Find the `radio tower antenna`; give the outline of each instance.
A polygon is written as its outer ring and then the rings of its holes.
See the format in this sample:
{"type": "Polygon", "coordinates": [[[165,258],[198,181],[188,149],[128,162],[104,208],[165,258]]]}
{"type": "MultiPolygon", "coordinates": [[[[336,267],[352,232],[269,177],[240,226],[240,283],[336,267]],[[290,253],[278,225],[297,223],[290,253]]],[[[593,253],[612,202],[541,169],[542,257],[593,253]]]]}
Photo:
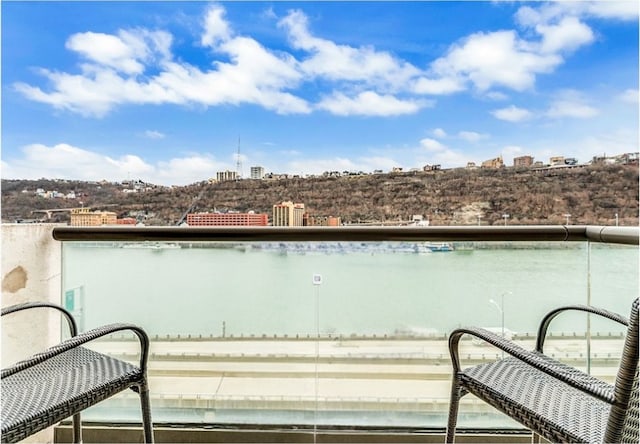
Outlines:
{"type": "Polygon", "coordinates": [[[242,176],[242,165],[240,151],[240,135],[238,138],[237,154],[236,165],[236,176],[239,180],[242,176]]]}

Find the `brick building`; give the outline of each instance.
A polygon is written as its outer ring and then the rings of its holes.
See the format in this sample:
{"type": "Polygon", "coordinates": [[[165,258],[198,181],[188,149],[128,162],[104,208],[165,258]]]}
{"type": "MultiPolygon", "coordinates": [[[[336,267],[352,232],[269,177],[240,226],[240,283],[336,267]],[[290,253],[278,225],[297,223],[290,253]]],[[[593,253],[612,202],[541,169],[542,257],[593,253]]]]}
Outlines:
{"type": "Polygon", "coordinates": [[[526,156],[521,156],[513,158],[513,166],[517,168],[520,167],[531,167],[533,164],[533,160],[534,160],[533,156],[532,156],[524,155],[526,156]]]}
{"type": "Polygon", "coordinates": [[[304,225],[309,226],[341,226],[341,218],[332,216],[320,216],[306,215],[304,218],[304,225]]]}
{"type": "Polygon", "coordinates": [[[70,217],[70,226],[90,226],[113,225],[117,224],[117,216],[115,212],[99,211],[92,211],[88,208],[77,208],[71,210],[70,217]]]}
{"type": "Polygon", "coordinates": [[[186,223],[190,226],[268,226],[268,215],[265,213],[192,213],[187,215],[186,223]]]}

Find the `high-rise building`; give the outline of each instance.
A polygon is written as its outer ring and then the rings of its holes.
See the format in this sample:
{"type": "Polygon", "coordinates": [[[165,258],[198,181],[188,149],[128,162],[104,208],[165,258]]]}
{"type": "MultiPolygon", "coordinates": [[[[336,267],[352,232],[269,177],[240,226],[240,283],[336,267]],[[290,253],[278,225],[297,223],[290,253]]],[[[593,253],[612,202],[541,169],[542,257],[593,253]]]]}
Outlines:
{"type": "Polygon", "coordinates": [[[187,215],[186,223],[190,226],[268,226],[268,214],[264,213],[254,213],[250,212],[248,213],[192,213],[187,215]]]}
{"type": "Polygon", "coordinates": [[[304,213],[305,211],[303,203],[294,203],[290,201],[283,201],[282,203],[273,205],[273,217],[272,226],[303,226],[304,213]]]}
{"type": "Polygon", "coordinates": [[[238,176],[237,172],[228,170],[224,171],[217,172],[216,177],[218,181],[222,181],[237,180],[238,176]]]}
{"type": "Polygon", "coordinates": [[[250,170],[250,175],[251,179],[263,179],[264,177],[264,168],[260,166],[252,166],[250,170]]]}

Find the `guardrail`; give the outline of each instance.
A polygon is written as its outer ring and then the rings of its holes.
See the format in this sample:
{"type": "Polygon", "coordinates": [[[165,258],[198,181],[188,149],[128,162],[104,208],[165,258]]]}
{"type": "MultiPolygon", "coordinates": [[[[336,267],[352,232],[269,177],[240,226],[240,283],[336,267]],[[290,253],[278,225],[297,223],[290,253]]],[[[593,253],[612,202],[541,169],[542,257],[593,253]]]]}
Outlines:
{"type": "MultiPolygon", "coordinates": [[[[266,242],[270,243],[293,242],[494,242],[569,242],[580,248],[579,242],[605,243],[638,246],[640,227],[624,227],[581,225],[541,225],[513,226],[433,226],[427,227],[351,226],[329,227],[123,227],[115,226],[93,227],[53,227],[53,239],[65,242],[87,242],[105,247],[111,242],[202,242],[266,242]]],[[[266,366],[285,362],[298,366],[307,364],[306,370],[298,371],[297,378],[329,377],[341,370],[321,369],[319,373],[311,365],[344,364],[388,364],[383,360],[397,360],[399,365],[413,364],[418,367],[430,364],[437,370],[425,370],[431,379],[442,385],[449,383],[450,375],[447,371],[449,360],[446,350],[446,334],[437,336],[443,345],[435,351],[414,355],[407,353],[373,355],[368,352],[352,355],[347,352],[340,354],[330,351],[321,356],[317,350],[314,354],[270,352],[264,347],[267,341],[313,340],[317,342],[342,340],[341,336],[319,338],[306,335],[261,335],[214,337],[218,341],[262,341],[254,354],[242,353],[244,349],[235,349],[230,353],[160,352],[152,356],[152,362],[169,368],[168,372],[157,371],[152,377],[173,377],[173,372],[184,371],[184,363],[195,362],[202,366],[193,370],[196,377],[225,375],[226,368],[220,364],[243,365],[241,376],[263,383],[260,377],[292,376],[281,369],[276,372],[266,366]],[[175,362],[180,365],[174,370],[166,365],[175,362]]],[[[182,398],[161,392],[153,401],[157,408],[200,408],[217,421],[211,410],[218,409],[292,409],[318,411],[317,407],[358,411],[364,409],[393,411],[402,408],[408,411],[433,412],[438,415],[445,411],[448,398],[429,397],[419,400],[408,398],[393,398],[387,403],[381,398],[375,398],[369,403],[366,398],[336,397],[334,402],[325,397],[315,396],[305,400],[294,392],[289,397],[286,381],[282,390],[285,395],[248,397],[240,395],[214,395],[186,394],[182,398]]],[[[189,341],[189,348],[195,343],[214,339],[205,335],[156,335],[155,342],[189,341]]],[[[616,359],[599,350],[593,354],[594,361],[606,372],[611,368],[609,362],[616,359]]],[[[486,351],[471,351],[463,357],[473,363],[497,357],[486,351]]],[[[579,350],[560,356],[571,364],[583,365],[584,359],[579,350]]],[[[409,378],[418,378],[412,373],[405,377],[398,377],[399,369],[385,370],[404,385],[409,378]]],[[[345,336],[345,340],[366,340],[387,339],[382,336],[345,336]]],[[[471,413],[485,413],[484,407],[468,408],[471,413]]],[[[436,338],[422,337],[404,339],[429,341],[436,338]]],[[[341,378],[354,377],[354,373],[342,372],[341,378]]],[[[620,340],[619,333],[605,337],[620,340]]],[[[529,339],[523,335],[517,339],[529,339]]],[[[358,424],[353,427],[366,427],[358,424]]]]}
{"type": "Polygon", "coordinates": [[[53,238],[60,241],[117,241],[140,242],[144,241],[173,242],[185,241],[190,242],[222,241],[241,242],[329,242],[333,241],[354,242],[399,241],[560,241],[575,242],[584,241],[631,245],[639,245],[640,227],[627,227],[576,225],[533,225],[529,226],[446,226],[420,227],[390,227],[352,226],[330,227],[116,227],[109,226],[93,227],[54,227],[53,238]]]}

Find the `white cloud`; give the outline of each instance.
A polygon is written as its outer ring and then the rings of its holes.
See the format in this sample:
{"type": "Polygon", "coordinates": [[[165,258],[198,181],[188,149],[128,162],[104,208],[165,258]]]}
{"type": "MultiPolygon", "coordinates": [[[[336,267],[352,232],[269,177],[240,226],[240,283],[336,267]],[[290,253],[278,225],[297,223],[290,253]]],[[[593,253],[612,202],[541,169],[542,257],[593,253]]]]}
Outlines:
{"type": "Polygon", "coordinates": [[[348,158],[334,157],[336,158],[324,159],[316,159],[298,160],[287,163],[286,168],[286,172],[294,173],[313,174],[320,174],[326,171],[345,171],[357,170],[357,164],[348,158]]]}
{"type": "Polygon", "coordinates": [[[487,91],[484,96],[489,99],[496,101],[503,101],[508,99],[507,95],[501,92],[495,91],[487,91]]]}
{"type": "Polygon", "coordinates": [[[431,152],[435,152],[444,151],[448,148],[445,145],[438,141],[434,139],[429,138],[425,138],[420,140],[420,146],[431,152]]]}
{"type": "Polygon", "coordinates": [[[520,7],[515,16],[516,20],[520,25],[525,26],[534,27],[538,24],[544,22],[548,20],[544,15],[540,9],[536,9],[532,7],[528,6],[520,7]]]}
{"type": "MultiPolygon", "coordinates": [[[[599,110],[588,104],[586,99],[583,94],[578,91],[572,90],[565,90],[558,93],[544,113],[540,113],[540,116],[545,116],[549,118],[576,118],[583,119],[595,117],[599,114],[599,110]]],[[[536,116],[529,110],[511,105],[511,106],[491,111],[491,114],[498,119],[513,122],[519,122],[532,119],[536,116]]],[[[622,100],[626,98],[631,99],[633,93],[626,92],[618,98],[622,100]]]]}
{"type": "Polygon", "coordinates": [[[342,93],[335,93],[331,96],[325,98],[318,104],[318,108],[329,111],[334,114],[343,116],[352,115],[383,116],[410,114],[414,114],[427,104],[426,103],[414,100],[402,100],[390,95],[381,95],[372,91],[367,91],[361,93],[354,97],[349,97],[342,93]]]}
{"type": "MultiPolygon", "coordinates": [[[[293,149],[289,149],[287,150],[280,150],[279,149],[278,154],[289,157],[290,156],[298,156],[302,154],[302,152],[298,150],[293,149]]],[[[275,144],[270,144],[273,145],[275,144]]]]}
{"type": "Polygon", "coordinates": [[[104,156],[105,166],[110,165],[114,170],[121,171],[125,171],[139,177],[148,174],[154,170],[153,167],[145,162],[138,156],[128,154],[130,155],[124,155],[119,158],[115,159],[108,156],[104,156]]]}
{"type": "Polygon", "coordinates": [[[254,39],[245,37],[239,37],[231,40],[222,45],[221,49],[230,55],[232,59],[235,63],[233,65],[218,63],[218,66],[228,68],[230,67],[236,70],[235,74],[240,74],[246,77],[259,86],[261,82],[271,87],[278,88],[282,88],[294,82],[301,80],[301,75],[296,66],[296,60],[291,56],[287,54],[277,54],[268,50],[254,39]]]}
{"type": "Polygon", "coordinates": [[[146,30],[120,31],[117,36],[91,33],[79,34],[70,37],[67,47],[87,58],[90,63],[83,64],[81,74],[61,73],[43,69],[39,72],[51,82],[51,92],[23,83],[14,84],[15,89],[30,99],[87,116],[103,117],[119,104],[195,104],[207,106],[248,103],[259,105],[279,113],[309,113],[311,109],[306,101],[286,91],[296,86],[302,78],[295,59],[291,55],[269,51],[255,40],[247,37],[233,37],[230,27],[224,19],[224,9],[215,5],[207,11],[202,38],[202,44],[215,46],[216,51],[227,55],[231,62],[214,61],[214,69],[205,71],[183,62],[173,61],[170,52],[171,36],[163,32],[151,32],[146,30]],[[147,67],[155,67],[158,74],[144,78],[138,76],[147,67]]]}
{"type": "Polygon", "coordinates": [[[514,145],[508,145],[510,146],[505,146],[502,150],[502,155],[505,162],[505,164],[509,164],[511,160],[515,157],[518,157],[522,155],[525,151],[522,147],[514,145]]]}
{"type": "Polygon", "coordinates": [[[510,107],[495,110],[490,113],[498,119],[507,121],[512,122],[518,122],[530,119],[532,117],[532,113],[528,110],[511,105],[510,107]]]}
{"type": "Polygon", "coordinates": [[[278,17],[277,16],[273,8],[273,6],[269,6],[268,8],[264,9],[262,13],[262,17],[272,20],[277,20],[278,17]]]}
{"type": "Polygon", "coordinates": [[[124,72],[130,74],[138,74],[144,71],[144,65],[137,60],[141,56],[146,52],[143,47],[143,53],[136,54],[136,46],[128,45],[117,36],[90,32],[85,33],[77,34],[70,37],[66,44],[67,48],[81,54],[92,61],[124,72]]]}
{"type": "Polygon", "coordinates": [[[136,156],[128,155],[116,159],[63,143],[53,146],[48,146],[40,144],[32,144],[22,148],[23,158],[14,160],[6,160],[6,168],[3,172],[4,177],[12,177],[28,179],[33,179],[41,177],[86,180],[98,180],[102,179],[119,180],[130,172],[134,176],[148,173],[154,169],[136,156]]]}
{"type": "Polygon", "coordinates": [[[552,73],[564,60],[562,54],[567,54],[595,41],[594,31],[580,18],[600,18],[632,20],[638,20],[638,5],[634,2],[561,2],[543,3],[540,7],[524,6],[519,9],[515,17],[518,24],[526,29],[531,28],[540,36],[540,40],[522,37],[514,30],[502,30],[491,32],[480,32],[467,36],[451,46],[447,54],[433,62],[430,67],[431,75],[439,81],[422,80],[416,83],[422,89],[431,93],[438,91],[445,93],[455,92],[467,82],[471,82],[481,93],[493,87],[498,86],[520,91],[532,88],[538,75],[552,73]]]}
{"type": "MultiPolygon", "coordinates": [[[[150,105],[167,104],[209,106],[253,104],[281,114],[309,114],[316,108],[342,115],[387,115],[410,114],[434,103],[418,100],[418,96],[450,94],[465,90],[471,85],[489,98],[504,100],[507,96],[491,88],[504,88],[521,91],[533,88],[538,75],[552,73],[564,60],[563,55],[593,41],[595,35],[580,17],[609,17],[626,19],[635,14],[629,6],[616,3],[608,14],[598,1],[575,5],[544,4],[540,7],[522,6],[515,19],[530,32],[524,38],[514,30],[474,33],[452,44],[445,54],[431,63],[427,69],[421,69],[392,53],[366,45],[355,47],[311,34],[307,16],[299,10],[291,11],[277,23],[287,35],[294,52],[267,48],[250,36],[236,35],[222,4],[207,6],[200,23],[201,33],[197,41],[210,59],[210,63],[200,68],[172,56],[173,36],[167,32],[142,29],[120,30],[112,34],[91,32],[78,33],[69,37],[65,47],[81,58],[80,72],[74,73],[42,69],[38,71],[50,85],[42,87],[19,82],[12,86],[28,99],[87,116],[103,117],[121,104],[150,105]],[[299,87],[307,82],[320,83],[335,91],[331,97],[303,97],[299,87]]],[[[268,7],[262,15],[275,18],[274,10],[268,7]]]]}
{"type": "Polygon", "coordinates": [[[437,128],[432,131],[433,135],[438,138],[445,138],[447,137],[447,133],[441,128],[437,128]]]}
{"type": "Polygon", "coordinates": [[[437,153],[430,159],[430,164],[440,164],[444,168],[452,168],[465,166],[470,159],[468,155],[452,149],[448,149],[437,153]]]}
{"type": "Polygon", "coordinates": [[[464,81],[460,79],[451,77],[447,78],[431,79],[423,77],[416,80],[414,88],[414,92],[419,94],[442,95],[463,91],[465,88],[464,81]]]}
{"type": "Polygon", "coordinates": [[[609,155],[637,151],[638,136],[637,131],[626,129],[605,133],[601,133],[588,136],[583,140],[576,141],[574,152],[570,154],[582,161],[589,161],[595,156],[609,155]]]}
{"type": "Polygon", "coordinates": [[[14,159],[4,159],[2,165],[3,177],[26,179],[51,178],[94,181],[101,180],[119,181],[126,177],[136,177],[151,183],[170,185],[184,185],[196,182],[215,175],[215,171],[228,168],[229,165],[218,163],[211,156],[194,154],[183,158],[174,158],[167,161],[161,161],[153,165],[136,155],[128,154],[116,158],[67,144],[63,143],[52,146],[32,144],[22,148],[22,157],[14,159]]]}
{"type": "Polygon", "coordinates": [[[220,42],[229,40],[231,38],[232,32],[229,25],[224,17],[226,12],[224,8],[218,5],[213,5],[206,11],[204,22],[204,32],[201,38],[201,44],[207,46],[215,48],[220,42]]]}
{"type": "Polygon", "coordinates": [[[549,23],[561,20],[563,17],[570,16],[586,18],[595,18],[625,20],[637,21],[639,16],[639,7],[637,2],[633,1],[605,1],[597,0],[595,1],[562,1],[542,3],[539,7],[524,6],[520,8],[516,14],[516,18],[519,23],[524,26],[535,26],[541,23],[549,23]]]}
{"type": "Polygon", "coordinates": [[[14,88],[28,98],[35,101],[51,105],[57,109],[64,109],[87,116],[103,117],[116,105],[120,103],[142,103],[149,100],[161,100],[162,95],[151,95],[153,88],[149,85],[140,85],[131,79],[124,79],[110,69],[96,70],[92,76],[76,75],[40,70],[42,74],[54,85],[54,91],[48,93],[39,88],[22,83],[15,83],[14,88]]]}
{"type": "Polygon", "coordinates": [[[144,132],[145,137],[152,139],[160,139],[165,138],[165,134],[161,132],[153,130],[148,130],[144,132]]]}
{"type": "Polygon", "coordinates": [[[96,65],[122,72],[127,75],[135,75],[142,74],[145,69],[145,63],[149,63],[155,60],[163,60],[170,57],[170,49],[172,42],[172,36],[165,31],[152,31],[136,29],[138,30],[119,30],[117,35],[89,32],[73,34],[66,42],[66,48],[79,54],[88,60],[89,64],[82,65],[85,74],[89,75],[93,72],[96,65]]]}
{"type": "Polygon", "coordinates": [[[386,92],[392,92],[403,90],[410,79],[420,74],[420,70],[409,63],[398,59],[389,53],[382,51],[376,51],[373,47],[365,46],[356,48],[346,45],[341,45],[328,40],[313,36],[308,29],[308,20],[306,15],[298,10],[293,10],[279,22],[279,26],[285,29],[294,48],[308,52],[309,56],[300,62],[300,68],[308,77],[321,77],[336,81],[362,82],[366,85],[375,86],[386,92]]]}
{"type": "Polygon", "coordinates": [[[167,161],[162,161],[158,162],[154,169],[154,180],[161,184],[170,185],[183,185],[198,182],[215,176],[216,171],[231,169],[230,165],[217,162],[211,156],[194,154],[187,157],[179,158],[173,158],[167,161]]]}
{"type": "Polygon", "coordinates": [[[585,15],[590,16],[609,19],[630,20],[637,21],[640,13],[640,7],[637,1],[592,1],[587,3],[584,5],[576,5],[585,7],[585,15]]]}
{"type": "Polygon", "coordinates": [[[594,108],[584,104],[566,101],[555,101],[547,112],[547,116],[556,118],[559,117],[588,118],[595,117],[599,112],[594,108]]]}
{"type": "Polygon", "coordinates": [[[555,144],[544,144],[544,148],[538,147],[539,148],[525,153],[534,155],[535,159],[548,163],[551,156],[575,157],[579,163],[585,163],[591,160],[594,156],[613,155],[634,151],[631,147],[637,147],[638,135],[636,130],[626,128],[608,131],[586,133],[582,138],[580,133],[567,141],[559,141],[555,144]]]}
{"type": "Polygon", "coordinates": [[[477,142],[481,140],[489,138],[489,134],[483,134],[471,131],[461,131],[458,133],[458,137],[469,142],[477,142]]]}
{"type": "Polygon", "coordinates": [[[445,168],[465,166],[469,159],[466,154],[464,154],[434,139],[428,138],[424,138],[419,141],[420,145],[420,150],[423,154],[426,150],[428,154],[428,158],[417,160],[417,165],[434,164],[438,164],[445,168]]]}
{"type": "Polygon", "coordinates": [[[556,54],[544,54],[539,52],[535,46],[517,37],[515,31],[499,31],[487,33],[474,33],[451,47],[447,55],[435,61],[432,65],[433,71],[445,77],[451,77],[464,76],[470,81],[481,91],[485,91],[495,86],[501,86],[520,91],[525,90],[534,86],[536,74],[551,72],[562,62],[562,58],[556,54]]]}
{"type": "Polygon", "coordinates": [[[636,106],[639,102],[639,93],[638,89],[627,89],[622,93],[618,96],[619,100],[620,100],[627,103],[636,104],[636,106]]]}
{"type": "Polygon", "coordinates": [[[551,53],[568,51],[572,51],[586,44],[591,43],[594,39],[594,35],[591,29],[586,25],[574,17],[565,17],[558,24],[550,25],[545,25],[541,24],[536,26],[536,31],[542,35],[541,51],[544,53],[551,53]]]}
{"type": "Polygon", "coordinates": [[[399,165],[399,162],[389,157],[384,157],[377,156],[373,157],[365,157],[358,159],[359,166],[357,170],[367,172],[372,172],[376,170],[390,171],[394,167],[399,165]]]}
{"type": "Polygon", "coordinates": [[[558,98],[553,101],[546,113],[547,117],[556,118],[568,117],[575,118],[590,118],[598,115],[598,110],[588,105],[580,93],[570,90],[560,93],[558,98]]]}

